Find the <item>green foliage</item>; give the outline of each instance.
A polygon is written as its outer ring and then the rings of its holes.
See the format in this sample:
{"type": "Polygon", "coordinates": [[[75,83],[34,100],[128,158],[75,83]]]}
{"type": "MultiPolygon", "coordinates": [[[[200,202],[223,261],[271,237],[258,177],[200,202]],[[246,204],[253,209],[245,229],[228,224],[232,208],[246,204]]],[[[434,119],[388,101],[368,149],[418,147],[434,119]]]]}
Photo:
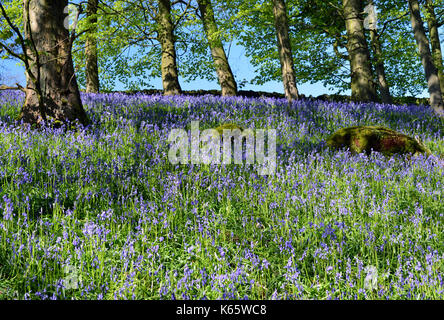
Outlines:
{"type": "MultiPolygon", "coordinates": [[[[296,78],[298,83],[314,83],[320,81],[327,87],[335,89],[340,93],[350,88],[350,74],[346,48],[347,40],[344,21],[341,14],[342,1],[296,0],[286,1],[290,28],[296,78]]],[[[411,29],[408,15],[403,16],[407,11],[406,3],[402,1],[374,1],[378,9],[379,27],[385,26],[380,40],[383,48],[383,59],[385,64],[388,81],[393,95],[419,94],[427,87],[411,29]]],[[[244,48],[257,74],[250,82],[256,84],[262,84],[272,80],[281,81],[280,66],[276,43],[271,3],[267,1],[242,1],[222,1],[227,9],[231,11],[232,21],[230,25],[230,31],[244,48]]]]}
{"type": "MultiPolygon", "coordinates": [[[[100,0],[97,16],[86,17],[86,2],[76,30],[77,36],[73,48],[73,57],[78,81],[81,87],[85,87],[85,43],[87,38],[94,37],[98,42],[99,75],[102,89],[106,91],[113,90],[118,83],[122,83],[127,90],[136,90],[153,87],[153,80],[161,77],[161,49],[157,37],[159,25],[156,21],[157,2],[153,0],[146,1],[134,0],[100,0]],[[91,32],[91,21],[97,17],[97,32],[91,32]]],[[[350,74],[346,46],[347,40],[344,22],[341,15],[342,1],[298,0],[286,0],[297,83],[311,83],[320,82],[327,87],[342,92],[350,88],[350,74]]],[[[272,80],[281,81],[280,64],[277,49],[271,1],[259,0],[213,0],[212,4],[221,39],[228,54],[233,43],[243,47],[257,75],[250,79],[237,79],[238,83],[264,84],[272,80]]],[[[418,95],[427,87],[411,28],[406,1],[374,0],[378,13],[378,28],[387,78],[392,94],[396,96],[418,95]]],[[[175,24],[176,49],[180,76],[186,81],[201,79],[212,81],[217,79],[207,40],[204,32],[195,1],[191,1],[190,7],[177,1],[172,7],[172,19],[175,24]]],[[[23,30],[22,11],[22,0],[10,0],[2,2],[15,25],[23,30]]],[[[7,25],[4,18],[0,16],[0,41],[20,53],[21,49],[15,35],[7,25]]],[[[4,49],[1,58],[11,58],[4,49]]],[[[439,8],[444,0],[436,0],[435,5],[439,8]]]]}
{"type": "Polygon", "coordinates": [[[80,35],[74,44],[73,54],[78,80],[81,86],[85,86],[85,55],[84,48],[87,37],[95,37],[97,42],[99,73],[102,89],[105,91],[113,89],[118,81],[124,84],[127,89],[136,90],[145,87],[150,87],[149,82],[151,78],[160,76],[160,49],[152,45],[152,35],[154,31],[154,21],[145,19],[146,13],[140,10],[135,1],[104,1],[100,3],[97,15],[79,20],[78,31],[80,35]],[[97,18],[97,31],[94,35],[88,32],[92,18],[97,18]]]}
{"type": "MultiPolygon", "coordinates": [[[[6,20],[0,12],[0,43],[9,47],[12,51],[16,53],[20,53],[21,48],[16,35],[11,28],[6,20]]],[[[2,4],[5,9],[7,15],[13,24],[23,33],[23,21],[22,17],[23,5],[23,1],[19,0],[10,0],[8,1],[2,1],[2,4]]],[[[8,59],[12,58],[9,53],[5,50],[1,50],[0,53],[0,58],[4,59],[8,59]]],[[[0,49],[3,47],[0,45],[0,49]]]]}
{"type": "Polygon", "coordinates": [[[427,87],[423,70],[410,23],[410,18],[408,12],[408,6],[406,1],[386,1],[385,0],[375,2],[378,9],[378,26],[379,32],[383,31],[383,27],[387,26],[383,33],[379,35],[382,46],[382,57],[386,72],[387,80],[390,86],[391,93],[396,96],[404,96],[408,94],[415,96],[423,92],[427,87]]]}
{"type": "Polygon", "coordinates": [[[199,78],[214,82],[217,79],[209,46],[200,18],[196,14],[196,12],[190,12],[186,21],[184,21],[184,25],[182,30],[177,30],[177,35],[179,40],[176,47],[178,51],[188,54],[179,54],[178,61],[180,67],[179,74],[187,81],[192,81],[199,78]]]}
{"type": "MultiPolygon", "coordinates": [[[[345,27],[343,23],[337,16],[336,9],[332,6],[319,1],[286,1],[289,21],[293,57],[297,83],[322,81],[327,86],[336,86],[342,91],[348,88],[349,73],[347,64],[331,49],[336,39],[344,36],[340,33],[345,33],[345,27]]],[[[248,58],[255,68],[256,74],[251,83],[260,85],[273,80],[281,81],[281,74],[272,9],[272,3],[268,1],[250,1],[223,1],[226,9],[231,11],[231,21],[229,25],[229,30],[240,45],[244,47],[248,58]]]]}
{"type": "MultiPolygon", "coordinates": [[[[113,89],[118,81],[128,90],[138,90],[152,87],[151,83],[153,79],[160,78],[161,74],[161,48],[157,37],[159,25],[156,21],[157,8],[155,1],[103,1],[99,4],[96,40],[98,44],[99,66],[99,71],[101,86],[105,91],[113,89]]],[[[179,65],[182,60],[183,53],[187,51],[189,42],[193,45],[189,35],[184,31],[182,22],[189,9],[184,13],[185,7],[177,5],[172,8],[172,21],[178,24],[175,31],[176,39],[176,50],[178,51],[179,65]]],[[[73,55],[77,69],[79,83],[84,86],[85,82],[84,67],[85,62],[83,49],[88,33],[84,33],[76,41],[73,55]]],[[[188,79],[193,80],[209,70],[202,67],[194,61],[185,58],[185,73],[182,69],[181,75],[188,79]]],[[[79,33],[89,27],[88,20],[83,20],[79,25],[79,33]]],[[[194,45],[196,51],[201,52],[203,47],[194,45]]]]}

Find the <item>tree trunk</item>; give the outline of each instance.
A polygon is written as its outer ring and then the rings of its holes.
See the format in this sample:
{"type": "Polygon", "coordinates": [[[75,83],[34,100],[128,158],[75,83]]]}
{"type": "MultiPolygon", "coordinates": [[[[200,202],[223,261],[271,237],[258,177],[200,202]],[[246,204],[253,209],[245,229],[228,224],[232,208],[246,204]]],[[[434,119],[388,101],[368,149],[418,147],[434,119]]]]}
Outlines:
{"type": "Polygon", "coordinates": [[[170,0],[158,0],[158,12],[157,21],[159,26],[158,35],[159,41],[161,45],[162,56],[161,61],[161,69],[164,95],[177,95],[181,93],[181,89],[178,78],[178,71],[176,59],[174,28],[171,17],[171,4],[170,0]]]}
{"type": "Polygon", "coordinates": [[[388,83],[387,83],[385,71],[384,63],[382,59],[382,51],[381,46],[376,29],[370,29],[370,34],[372,45],[373,52],[375,57],[375,69],[377,74],[379,91],[381,96],[382,103],[388,104],[392,104],[392,100],[388,83]]]}
{"type": "Polygon", "coordinates": [[[26,49],[30,62],[30,66],[26,73],[27,82],[24,106],[21,111],[20,117],[25,123],[38,124],[43,120],[51,119],[63,122],[68,121],[72,122],[76,120],[83,124],[89,123],[83,108],[73,66],[71,53],[72,41],[68,29],[64,27],[64,20],[66,16],[64,9],[68,4],[67,0],[54,1],[38,0],[24,0],[24,21],[25,39],[28,43],[26,49]]]}
{"type": "Polygon", "coordinates": [[[98,59],[97,48],[97,41],[96,37],[97,33],[97,16],[98,0],[88,0],[87,9],[86,13],[89,20],[89,24],[91,29],[88,32],[85,48],[86,64],[85,68],[86,82],[86,92],[90,93],[98,93],[99,91],[98,59]]]}
{"type": "Polygon", "coordinates": [[[381,98],[382,103],[388,104],[392,104],[392,98],[390,92],[389,86],[387,82],[385,71],[384,62],[382,59],[382,53],[381,44],[379,40],[379,36],[377,30],[377,26],[376,9],[374,6],[373,0],[370,0],[369,3],[373,7],[374,11],[374,18],[371,25],[369,25],[370,32],[371,44],[374,56],[375,62],[374,64],[378,81],[378,85],[379,91],[381,98]]]}
{"type": "Polygon", "coordinates": [[[343,9],[347,33],[347,47],[350,63],[352,99],[356,101],[377,101],[377,96],[375,86],[373,80],[370,57],[367,42],[365,36],[363,22],[359,14],[363,11],[362,1],[358,0],[343,0],[343,9]]]}
{"type": "Polygon", "coordinates": [[[289,31],[285,0],[273,0],[273,10],[275,26],[276,31],[278,48],[281,66],[282,76],[284,87],[285,96],[289,102],[296,100],[299,98],[298,90],[296,85],[291,46],[289,35],[289,31]]]}
{"type": "Polygon", "coordinates": [[[441,93],[444,99],[444,70],[443,66],[442,53],[440,41],[438,30],[438,22],[436,17],[435,10],[433,3],[433,0],[426,0],[426,8],[428,12],[428,18],[427,20],[428,24],[431,43],[433,59],[435,67],[438,69],[438,76],[440,84],[441,93]]]}
{"type": "Polygon", "coordinates": [[[201,14],[201,17],[208,41],[215,66],[223,97],[224,96],[232,96],[237,94],[237,85],[231,69],[221,40],[218,34],[218,28],[214,16],[213,8],[210,0],[198,0],[199,9],[201,14]]]}
{"type": "Polygon", "coordinates": [[[409,7],[412,27],[424,70],[428,86],[428,90],[430,95],[430,103],[435,112],[444,116],[444,107],[437,70],[433,62],[432,55],[430,51],[429,42],[424,29],[423,22],[421,17],[419,4],[417,0],[409,0],[409,7]]]}

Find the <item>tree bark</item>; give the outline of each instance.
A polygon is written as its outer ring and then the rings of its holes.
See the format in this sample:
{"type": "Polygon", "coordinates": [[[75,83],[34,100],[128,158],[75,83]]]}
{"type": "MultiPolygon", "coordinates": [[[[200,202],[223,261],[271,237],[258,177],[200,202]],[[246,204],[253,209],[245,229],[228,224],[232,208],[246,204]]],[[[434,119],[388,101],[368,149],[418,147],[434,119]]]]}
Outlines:
{"type": "Polygon", "coordinates": [[[289,102],[299,99],[299,94],[295,79],[294,66],[289,33],[288,21],[285,2],[284,0],[273,0],[273,10],[279,55],[280,59],[283,83],[284,87],[285,96],[289,102]]]}
{"type": "Polygon", "coordinates": [[[85,49],[86,63],[85,67],[86,83],[86,92],[91,93],[98,93],[100,88],[99,78],[98,71],[98,64],[97,41],[96,37],[97,33],[97,18],[98,0],[88,0],[87,9],[86,13],[89,20],[89,24],[91,29],[88,31],[85,49]]]}
{"type": "Polygon", "coordinates": [[[218,34],[218,28],[214,16],[213,8],[210,0],[197,0],[198,3],[202,21],[209,44],[219,82],[221,86],[222,96],[233,96],[237,94],[237,85],[231,69],[221,40],[218,34]]]}
{"type": "Polygon", "coordinates": [[[43,120],[51,119],[63,122],[77,120],[83,124],[88,123],[87,116],[83,108],[73,66],[71,53],[72,41],[68,29],[64,27],[64,20],[66,16],[64,9],[68,4],[67,0],[52,1],[44,0],[24,0],[24,21],[25,41],[27,42],[26,51],[30,61],[29,67],[26,71],[26,78],[27,82],[24,106],[21,111],[20,117],[25,123],[38,124],[43,120]]]}
{"type": "Polygon", "coordinates": [[[389,86],[386,77],[384,63],[382,59],[382,51],[381,46],[376,29],[370,29],[370,34],[372,45],[373,52],[375,57],[375,69],[377,74],[378,82],[378,86],[381,98],[382,103],[388,104],[392,104],[392,98],[390,92],[389,86]]]}
{"type": "MultiPolygon", "coordinates": [[[[374,56],[375,63],[374,64],[377,76],[378,82],[378,86],[381,99],[382,103],[388,104],[392,104],[392,98],[390,92],[389,86],[386,77],[384,63],[382,59],[382,53],[381,44],[379,40],[379,36],[377,30],[377,21],[375,18],[375,24],[370,27],[370,32],[371,44],[374,56]]],[[[370,0],[369,4],[374,6],[373,0],[370,0]]]]}
{"type": "Polygon", "coordinates": [[[158,37],[161,47],[162,55],[161,62],[162,84],[163,82],[164,95],[177,95],[181,93],[181,89],[178,78],[178,72],[175,45],[174,26],[171,17],[171,4],[170,0],[158,0],[158,11],[157,22],[159,26],[158,33],[158,37]]]}
{"type": "Polygon", "coordinates": [[[419,52],[424,70],[428,86],[428,90],[430,95],[430,103],[435,112],[441,115],[444,115],[444,107],[437,70],[433,62],[433,58],[430,50],[428,38],[427,38],[420,13],[420,8],[417,0],[409,0],[409,6],[412,28],[419,52]]]}
{"type": "Polygon", "coordinates": [[[351,81],[352,100],[359,101],[377,101],[377,96],[373,78],[369,51],[365,35],[363,23],[360,14],[363,9],[362,0],[343,0],[343,9],[347,34],[347,49],[350,61],[351,81]]]}
{"type": "Polygon", "coordinates": [[[430,39],[434,64],[438,71],[438,76],[440,83],[441,94],[444,100],[444,70],[443,66],[442,53],[440,41],[438,30],[438,22],[436,17],[434,5],[432,0],[426,0],[426,7],[428,14],[428,19],[427,19],[429,30],[430,39]]]}

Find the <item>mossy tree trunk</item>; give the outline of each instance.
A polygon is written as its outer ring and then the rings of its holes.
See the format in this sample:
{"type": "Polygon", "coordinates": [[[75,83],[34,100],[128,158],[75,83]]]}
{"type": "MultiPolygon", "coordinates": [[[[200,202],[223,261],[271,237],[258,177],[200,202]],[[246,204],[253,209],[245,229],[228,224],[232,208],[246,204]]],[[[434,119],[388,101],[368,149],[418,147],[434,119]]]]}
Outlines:
{"type": "Polygon", "coordinates": [[[220,38],[218,28],[214,16],[213,8],[210,0],[197,0],[203,25],[210,48],[216,71],[223,96],[233,96],[237,94],[237,85],[228,61],[222,42],[220,38]]]}
{"type": "Polygon", "coordinates": [[[351,82],[352,99],[356,101],[377,101],[377,96],[372,73],[370,56],[367,42],[366,40],[361,12],[363,11],[363,2],[360,0],[343,0],[343,10],[347,34],[347,49],[350,62],[351,82]]]}
{"type": "Polygon", "coordinates": [[[412,28],[419,52],[424,70],[428,86],[428,90],[430,95],[430,104],[437,114],[444,115],[444,107],[437,70],[433,62],[433,58],[430,49],[428,38],[427,38],[420,13],[420,8],[417,0],[409,0],[409,6],[412,28]]]}
{"type": "Polygon", "coordinates": [[[290,102],[299,98],[299,94],[296,83],[294,69],[294,65],[289,34],[288,17],[287,19],[286,5],[284,0],[273,0],[273,8],[274,20],[276,32],[279,55],[281,66],[282,76],[284,88],[284,92],[287,99],[290,102]]]}
{"type": "Polygon", "coordinates": [[[434,5],[433,0],[426,0],[426,7],[428,14],[427,21],[428,25],[431,44],[433,60],[435,66],[438,70],[438,76],[440,83],[441,94],[444,100],[444,72],[441,47],[438,29],[439,27],[437,18],[435,13],[435,9],[434,5]]]}
{"type": "Polygon", "coordinates": [[[100,87],[98,71],[98,64],[97,41],[97,18],[98,0],[88,0],[87,7],[87,16],[90,30],[88,32],[85,46],[86,66],[85,64],[86,86],[86,92],[96,93],[99,92],[100,87]]]}
{"type": "Polygon", "coordinates": [[[51,119],[63,122],[77,120],[86,125],[88,120],[81,101],[77,82],[74,71],[71,53],[72,41],[69,31],[64,25],[65,14],[64,9],[68,4],[67,0],[52,1],[46,0],[24,0],[24,26],[26,46],[26,54],[29,58],[29,66],[26,70],[26,84],[25,102],[22,108],[20,116],[25,123],[38,124],[43,120],[51,119]]]}
{"type": "Polygon", "coordinates": [[[178,78],[178,72],[175,45],[174,27],[171,16],[171,4],[170,0],[158,0],[158,9],[157,22],[159,26],[158,33],[158,38],[161,45],[161,66],[162,80],[164,92],[164,95],[176,95],[181,93],[181,89],[178,78]]]}

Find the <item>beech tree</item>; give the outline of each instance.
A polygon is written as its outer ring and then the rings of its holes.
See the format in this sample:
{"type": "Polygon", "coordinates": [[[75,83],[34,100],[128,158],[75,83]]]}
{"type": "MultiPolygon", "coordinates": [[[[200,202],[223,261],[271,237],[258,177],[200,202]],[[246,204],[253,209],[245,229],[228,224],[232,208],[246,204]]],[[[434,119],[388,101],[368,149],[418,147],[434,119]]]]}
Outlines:
{"type": "MultiPolygon", "coordinates": [[[[51,105],[43,97],[49,84],[39,84],[53,76],[41,75],[49,72],[49,61],[58,61],[64,56],[73,55],[76,76],[72,75],[89,92],[114,90],[116,79],[132,91],[150,87],[153,78],[161,78],[165,94],[180,94],[179,74],[186,81],[202,78],[211,81],[219,80],[223,95],[233,95],[248,82],[261,85],[271,80],[283,81],[285,94],[289,101],[297,99],[299,95],[296,83],[321,82],[327,87],[340,93],[351,88],[353,100],[390,102],[391,95],[420,94],[428,87],[433,76],[422,73],[423,54],[419,55],[425,45],[418,45],[418,30],[412,31],[409,1],[374,0],[272,0],[85,0],[81,2],[86,10],[86,15],[81,14],[76,34],[68,34],[66,47],[60,42],[60,57],[56,60],[53,53],[45,51],[52,46],[44,44],[45,31],[35,35],[25,21],[23,4],[34,6],[33,1],[10,0],[2,2],[10,22],[0,18],[0,56],[4,58],[13,57],[21,59],[27,71],[28,85],[22,90],[32,89],[41,105],[51,105]],[[227,59],[233,42],[242,47],[256,71],[253,79],[236,79],[227,59]],[[365,32],[363,6],[374,2],[378,7],[379,26],[365,32]],[[17,31],[22,34],[23,42],[16,41],[17,31]],[[17,26],[15,31],[10,25],[17,26]]],[[[424,34],[432,48],[431,54],[441,88],[442,58],[438,30],[442,25],[442,0],[424,0],[423,14],[428,26],[424,34]]],[[[51,99],[56,102],[74,101],[75,91],[70,81],[70,99],[62,99],[56,89],[51,99]]],[[[52,106],[39,117],[54,118],[56,108],[52,106]]],[[[62,82],[62,70],[59,68],[51,83],[62,82]]],[[[51,24],[51,19],[45,18],[45,24],[51,24]]],[[[28,105],[33,105],[31,98],[27,98],[28,105]]],[[[55,43],[54,38],[49,38],[48,43],[55,43]]],[[[57,33],[57,28],[46,27],[57,33]]],[[[63,67],[69,69],[69,64],[63,67]]]]}
{"type": "Polygon", "coordinates": [[[221,87],[222,96],[231,96],[237,94],[237,85],[231,69],[219,34],[218,27],[215,20],[211,0],[197,0],[201,18],[204,28],[211,52],[219,83],[221,87]]]}
{"type": "Polygon", "coordinates": [[[87,39],[85,45],[85,52],[86,62],[85,66],[86,86],[86,92],[90,92],[95,93],[99,92],[100,85],[99,80],[98,62],[97,39],[97,22],[98,0],[88,0],[86,14],[87,12],[87,21],[89,29],[86,33],[87,39]]]}
{"type": "Polygon", "coordinates": [[[417,0],[410,0],[408,1],[413,33],[416,40],[419,52],[424,70],[430,96],[430,104],[437,114],[444,115],[444,105],[437,70],[433,62],[433,58],[430,49],[429,41],[426,35],[422,19],[421,17],[419,4],[417,0]]]}
{"type": "MultiPolygon", "coordinates": [[[[444,22],[439,22],[435,13],[435,4],[433,0],[426,0],[426,4],[425,6],[427,14],[427,22],[428,26],[431,45],[433,60],[434,64],[437,69],[438,73],[438,77],[440,82],[440,88],[444,100],[444,70],[442,57],[442,53],[439,35],[438,29],[444,22]]],[[[444,6],[444,2],[440,0],[439,3],[444,6]]]]}
{"type": "Polygon", "coordinates": [[[25,102],[20,113],[20,119],[29,124],[38,124],[42,121],[51,119],[62,122],[70,121],[71,122],[78,121],[83,124],[88,124],[88,118],[83,108],[73,66],[71,51],[75,33],[71,34],[64,23],[65,17],[64,11],[68,4],[67,0],[56,1],[24,0],[23,5],[23,22],[24,36],[16,25],[12,22],[1,2],[0,8],[4,18],[17,38],[16,42],[20,43],[22,53],[16,53],[9,47],[2,43],[2,47],[12,56],[21,60],[25,64],[26,88],[19,88],[25,92],[25,102]]]}
{"type": "Polygon", "coordinates": [[[171,4],[170,0],[158,0],[157,3],[158,6],[157,11],[156,21],[159,27],[157,31],[162,50],[162,80],[164,92],[165,95],[173,95],[182,93],[178,78],[178,71],[176,53],[175,44],[174,27],[171,16],[171,4]]]}
{"type": "Polygon", "coordinates": [[[377,101],[377,96],[373,80],[373,76],[371,66],[370,56],[364,30],[362,15],[361,14],[364,8],[362,0],[343,0],[343,11],[347,33],[347,48],[350,64],[352,99],[358,101],[377,101]]]}
{"type": "MultiPolygon", "coordinates": [[[[145,86],[151,86],[147,80],[157,77],[161,78],[165,95],[178,94],[182,92],[178,77],[179,73],[177,52],[177,28],[189,7],[175,0],[173,9],[171,0],[102,0],[98,2],[97,26],[95,39],[97,39],[97,58],[99,67],[100,85],[106,90],[112,90],[117,80],[121,82],[129,89],[138,90],[145,86]],[[185,7],[182,12],[178,12],[179,5],[185,7]]],[[[76,64],[82,83],[86,83],[86,60],[85,52],[77,49],[86,46],[87,38],[86,33],[76,45],[75,55],[76,59],[76,64]]],[[[82,19],[79,33],[90,29],[88,19],[82,19]]]]}
{"type": "Polygon", "coordinates": [[[384,103],[391,104],[392,100],[389,87],[386,76],[383,57],[382,49],[380,41],[380,36],[377,30],[377,14],[376,9],[374,5],[373,0],[370,0],[368,8],[369,8],[368,17],[367,17],[369,32],[370,32],[371,46],[373,51],[374,59],[374,67],[376,72],[377,80],[381,101],[384,103]]]}
{"type": "Polygon", "coordinates": [[[291,46],[289,35],[289,30],[286,6],[284,0],[273,0],[273,11],[277,41],[277,49],[278,49],[281,66],[282,78],[284,86],[284,92],[287,99],[290,102],[299,98],[298,90],[296,85],[291,46]]]}

